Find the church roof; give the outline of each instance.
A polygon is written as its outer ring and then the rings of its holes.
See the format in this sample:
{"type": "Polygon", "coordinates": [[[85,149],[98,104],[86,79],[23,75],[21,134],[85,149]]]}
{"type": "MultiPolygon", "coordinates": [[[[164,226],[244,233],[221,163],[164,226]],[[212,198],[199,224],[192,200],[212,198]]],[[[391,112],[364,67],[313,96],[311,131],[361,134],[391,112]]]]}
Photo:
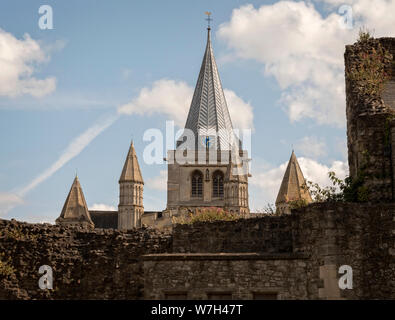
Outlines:
{"type": "Polygon", "coordinates": [[[235,137],[233,133],[232,123],[220,79],[212,48],[211,41],[210,28],[208,28],[207,43],[200,71],[186,122],[185,129],[192,130],[195,136],[195,148],[199,149],[206,146],[204,140],[206,137],[215,136],[218,134],[219,138],[215,141],[210,141],[210,143],[215,144],[218,150],[230,150],[233,145],[235,137]]]}
{"type": "Polygon", "coordinates": [[[302,186],[306,183],[302,172],[294,152],[293,150],[286,170],[282,181],[276,201],[276,204],[291,201],[305,199],[309,204],[312,200],[309,191],[303,189],[302,186]]]}
{"type": "Polygon", "coordinates": [[[59,220],[68,220],[73,221],[86,222],[93,225],[84,196],[78,177],[76,176],[74,180],[68,195],[65,202],[59,218],[59,220]]]}
{"type": "Polygon", "coordinates": [[[137,182],[144,183],[139,165],[136,153],[134,147],[133,142],[132,140],[125,162],[119,181],[120,182],[128,181],[133,182],[137,182]]]}

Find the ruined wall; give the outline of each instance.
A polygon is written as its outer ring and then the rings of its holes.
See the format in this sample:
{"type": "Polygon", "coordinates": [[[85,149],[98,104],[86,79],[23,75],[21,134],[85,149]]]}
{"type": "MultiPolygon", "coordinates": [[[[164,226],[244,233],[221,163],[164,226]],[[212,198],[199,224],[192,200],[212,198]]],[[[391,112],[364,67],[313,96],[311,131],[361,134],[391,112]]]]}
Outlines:
{"type": "Polygon", "coordinates": [[[125,232],[114,230],[85,230],[76,228],[23,223],[12,221],[0,220],[0,259],[16,270],[13,274],[5,277],[0,274],[0,299],[38,299],[42,298],[59,299],[140,299],[143,294],[142,268],[139,259],[142,254],[166,252],[171,249],[171,237],[154,230],[148,229],[132,230],[125,232]],[[38,281],[41,276],[38,272],[41,265],[48,265],[53,268],[54,284],[54,290],[44,291],[38,288],[38,281]]]}
{"type": "Polygon", "coordinates": [[[225,222],[175,226],[171,235],[150,229],[132,230],[125,232],[114,230],[87,230],[47,225],[30,224],[0,220],[0,260],[15,269],[14,273],[7,276],[0,274],[0,299],[48,299],[151,299],[164,298],[167,293],[184,292],[188,298],[207,299],[210,293],[229,293],[233,299],[252,299],[256,293],[266,294],[275,293],[279,299],[328,299],[332,298],[357,299],[395,299],[395,203],[381,204],[326,203],[310,205],[283,217],[267,217],[225,222]],[[54,272],[54,290],[46,291],[38,289],[39,267],[45,264],[50,265],[54,272]],[[354,289],[350,290],[339,290],[337,283],[339,277],[338,268],[346,264],[353,268],[354,289]]]}
{"type": "MultiPolygon", "coordinates": [[[[391,139],[391,126],[395,126],[391,120],[395,114],[395,38],[378,38],[362,43],[358,42],[353,45],[346,46],[345,57],[346,108],[347,122],[348,157],[350,176],[355,180],[362,171],[367,175],[365,186],[369,188],[369,193],[368,197],[370,201],[394,200],[394,179],[393,175],[394,167],[391,154],[393,147],[391,139]],[[364,57],[371,55],[377,49],[380,44],[392,55],[392,61],[385,62],[385,68],[383,72],[390,75],[384,86],[384,91],[377,93],[371,93],[364,82],[355,80],[352,76],[353,72],[363,69],[364,57]]],[[[378,76],[376,81],[380,81],[382,76],[378,76]]]]}
{"type": "Polygon", "coordinates": [[[292,252],[292,217],[288,216],[271,217],[267,217],[247,219],[239,221],[208,223],[202,222],[191,225],[179,225],[173,229],[173,251],[177,253],[190,252],[188,253],[207,252],[213,253],[216,252],[239,253],[246,252],[256,252],[277,253],[292,252]]]}

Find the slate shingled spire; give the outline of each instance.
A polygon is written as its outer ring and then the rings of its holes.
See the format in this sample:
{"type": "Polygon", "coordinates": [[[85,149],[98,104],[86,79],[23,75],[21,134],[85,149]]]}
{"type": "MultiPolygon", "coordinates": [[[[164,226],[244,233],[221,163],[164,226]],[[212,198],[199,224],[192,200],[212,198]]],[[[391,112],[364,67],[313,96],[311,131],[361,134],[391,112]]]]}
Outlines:
{"type": "Polygon", "coordinates": [[[79,225],[93,228],[94,225],[91,219],[85,199],[78,177],[76,176],[74,180],[68,195],[65,202],[61,213],[59,217],[56,221],[57,224],[68,225],[79,225]]]}
{"type": "MultiPolygon", "coordinates": [[[[208,28],[207,43],[199,75],[190,107],[185,127],[193,132],[195,136],[195,148],[200,149],[205,147],[205,141],[210,140],[210,144],[215,145],[217,150],[230,150],[235,142],[235,138],[233,131],[232,123],[221,83],[211,44],[211,28],[208,28]]],[[[178,145],[181,143],[179,139],[178,145]]]]}
{"type": "Polygon", "coordinates": [[[276,207],[278,212],[283,213],[290,213],[289,201],[303,200],[309,203],[313,201],[310,195],[309,191],[304,189],[303,186],[305,184],[305,180],[294,152],[293,150],[286,170],[282,181],[276,201],[276,207]]]}

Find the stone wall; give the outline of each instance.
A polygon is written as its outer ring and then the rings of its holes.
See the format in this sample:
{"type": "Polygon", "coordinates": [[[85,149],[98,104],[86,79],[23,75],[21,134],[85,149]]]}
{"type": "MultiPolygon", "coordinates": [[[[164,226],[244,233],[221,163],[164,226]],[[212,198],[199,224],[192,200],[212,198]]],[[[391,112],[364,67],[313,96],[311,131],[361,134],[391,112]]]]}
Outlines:
{"type": "Polygon", "coordinates": [[[174,228],[173,235],[173,251],[177,253],[190,252],[188,253],[207,252],[213,253],[216,252],[238,253],[247,252],[256,252],[277,253],[292,252],[292,217],[288,216],[268,217],[245,219],[237,221],[209,223],[202,222],[191,225],[179,225],[174,228]]]}
{"type": "Polygon", "coordinates": [[[10,276],[5,277],[0,274],[0,299],[38,299],[42,298],[59,299],[140,299],[143,295],[143,275],[140,260],[141,254],[167,252],[171,247],[171,237],[167,235],[151,229],[132,230],[127,232],[97,229],[92,231],[77,228],[23,223],[12,221],[0,220],[0,259],[14,268],[15,272],[10,276]],[[54,289],[45,291],[38,288],[38,281],[41,276],[38,272],[41,265],[48,265],[53,268],[54,284],[54,289]]]}
{"type": "Polygon", "coordinates": [[[238,254],[169,254],[144,256],[144,271],[145,275],[144,290],[146,299],[166,299],[166,295],[182,294],[187,299],[209,299],[211,294],[218,296],[225,294],[231,299],[253,299],[257,294],[274,295],[276,299],[308,299],[306,286],[308,282],[306,271],[306,256],[289,254],[262,254],[240,253],[238,254]]]}
{"type": "Polygon", "coordinates": [[[146,229],[131,230],[127,232],[115,230],[88,230],[47,225],[29,224],[12,221],[0,220],[0,260],[15,269],[14,273],[7,276],[0,274],[0,299],[150,299],[165,298],[167,294],[186,294],[186,298],[207,299],[210,294],[219,295],[226,293],[237,299],[252,299],[257,294],[266,295],[275,294],[278,299],[385,299],[395,299],[395,204],[373,204],[328,203],[314,204],[285,216],[247,219],[237,221],[175,226],[172,234],[146,229]],[[45,264],[51,266],[54,272],[54,290],[44,291],[38,288],[39,267],[45,264]],[[339,277],[338,270],[341,265],[350,265],[353,270],[354,289],[350,290],[339,290],[337,282],[339,277]]]}
{"type": "Polygon", "coordinates": [[[324,298],[334,294],[346,299],[395,299],[395,207],[395,203],[383,204],[330,203],[322,204],[313,204],[301,210],[292,212],[299,217],[294,222],[294,253],[310,253],[310,258],[306,270],[310,283],[319,286],[318,297],[324,298]],[[352,290],[337,290],[337,292],[326,292],[325,288],[335,284],[338,289],[336,278],[328,279],[325,275],[335,270],[336,276],[340,276],[337,272],[340,265],[348,265],[352,267],[354,287],[352,290]]]}

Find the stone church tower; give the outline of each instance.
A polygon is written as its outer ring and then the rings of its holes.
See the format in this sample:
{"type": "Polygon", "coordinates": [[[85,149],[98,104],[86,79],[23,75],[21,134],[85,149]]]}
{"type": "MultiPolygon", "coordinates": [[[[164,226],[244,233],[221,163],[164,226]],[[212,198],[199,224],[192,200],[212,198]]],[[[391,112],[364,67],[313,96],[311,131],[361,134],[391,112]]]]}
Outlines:
{"type": "Polygon", "coordinates": [[[304,188],[305,180],[303,174],[293,150],[285,172],[279,191],[276,201],[276,212],[280,214],[287,213],[291,213],[291,210],[289,202],[294,201],[302,200],[307,203],[311,203],[312,199],[309,191],[304,188]]]}
{"type": "Polygon", "coordinates": [[[184,131],[177,143],[176,150],[169,150],[167,156],[168,166],[167,209],[173,214],[177,214],[181,208],[193,209],[199,207],[221,207],[237,213],[249,213],[248,196],[248,160],[247,151],[242,149],[241,141],[235,135],[216,64],[211,43],[210,27],[208,29],[207,44],[191,104],[184,131]]]}
{"type": "Polygon", "coordinates": [[[119,180],[120,190],[120,195],[118,209],[118,229],[125,230],[142,226],[141,225],[141,217],[144,213],[143,200],[143,187],[144,183],[135,150],[132,142],[119,180]]]}

